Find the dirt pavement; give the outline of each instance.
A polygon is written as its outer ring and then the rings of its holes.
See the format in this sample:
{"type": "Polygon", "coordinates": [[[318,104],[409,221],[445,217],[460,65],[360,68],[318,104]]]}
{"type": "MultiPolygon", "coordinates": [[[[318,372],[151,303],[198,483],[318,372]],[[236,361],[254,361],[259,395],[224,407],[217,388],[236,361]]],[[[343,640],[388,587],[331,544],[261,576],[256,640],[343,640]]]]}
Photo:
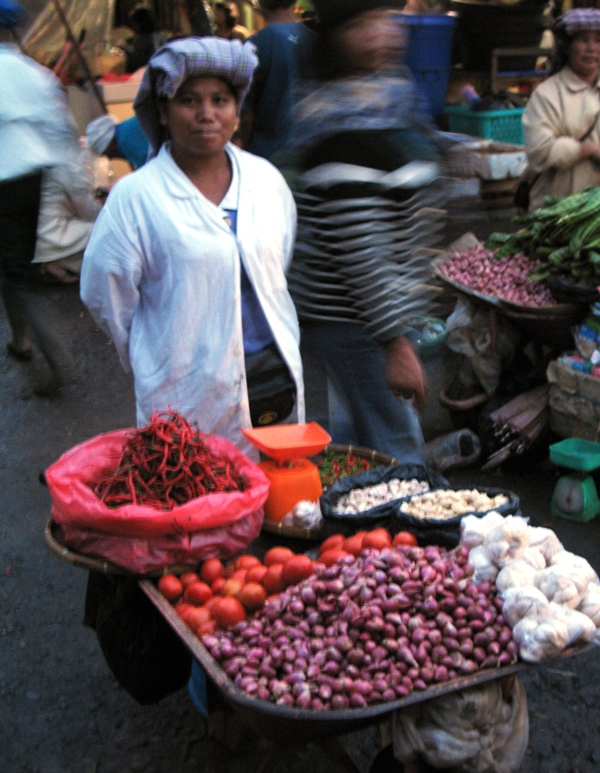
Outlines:
{"type": "MultiPolygon", "coordinates": [[[[26,395],[25,365],[10,360],[5,352],[8,330],[4,312],[0,310],[0,486],[2,493],[0,524],[0,773],[187,773],[193,771],[258,771],[268,749],[259,738],[247,737],[231,755],[222,747],[211,746],[210,753],[201,737],[202,726],[184,689],[153,706],[140,706],[115,682],[103,658],[93,632],[82,625],[86,573],[58,559],[44,544],[44,526],[50,510],[49,494],[37,479],[40,472],[71,446],[96,434],[135,423],[131,382],[120,370],[113,348],[96,328],[81,304],[76,287],[57,287],[54,297],[78,363],[79,381],[51,399],[26,395]]],[[[522,767],[523,773],[596,773],[600,768],[600,700],[600,653],[595,652],[530,670],[521,678],[527,690],[531,727],[529,752],[522,767]]],[[[600,517],[584,525],[548,516],[555,475],[549,467],[524,465],[521,470],[486,476],[470,470],[451,476],[454,482],[504,486],[521,495],[523,513],[536,525],[551,526],[568,549],[585,556],[600,571],[600,517]]],[[[352,770],[349,766],[325,756],[320,746],[311,743],[296,750],[281,749],[271,770],[301,771],[352,770]]]]}

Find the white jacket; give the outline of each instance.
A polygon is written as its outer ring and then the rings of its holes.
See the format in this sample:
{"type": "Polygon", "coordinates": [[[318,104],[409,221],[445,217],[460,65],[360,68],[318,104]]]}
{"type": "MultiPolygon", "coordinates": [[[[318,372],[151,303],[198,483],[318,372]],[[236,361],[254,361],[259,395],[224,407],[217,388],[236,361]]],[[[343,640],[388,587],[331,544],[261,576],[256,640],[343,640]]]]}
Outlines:
{"type": "Polygon", "coordinates": [[[227,226],[218,207],[207,200],[173,161],[168,144],[162,147],[157,157],[116,184],[96,222],[84,258],[81,279],[81,296],[97,323],[112,337],[124,368],[133,370],[138,426],[147,423],[154,410],[176,409],[201,430],[226,437],[256,460],[257,454],[240,432],[251,426],[246,385],[242,329],[240,255],[278,346],[297,384],[297,421],[304,422],[304,396],[297,315],[288,292],[285,273],[291,259],[296,227],[296,212],[292,194],[280,173],[268,162],[228,144],[227,151],[239,174],[240,187],[236,238],[227,226]]]}

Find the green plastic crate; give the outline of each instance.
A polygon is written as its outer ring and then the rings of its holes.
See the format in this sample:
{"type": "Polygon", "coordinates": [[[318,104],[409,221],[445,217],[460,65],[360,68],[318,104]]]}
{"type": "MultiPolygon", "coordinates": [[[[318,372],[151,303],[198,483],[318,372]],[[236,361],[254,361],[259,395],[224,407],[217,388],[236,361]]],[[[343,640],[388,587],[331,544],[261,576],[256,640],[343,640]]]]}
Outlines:
{"type": "Polygon", "coordinates": [[[445,111],[449,120],[449,131],[517,145],[524,145],[524,132],[522,122],[523,108],[516,108],[493,111],[475,111],[464,105],[448,106],[445,111]]]}

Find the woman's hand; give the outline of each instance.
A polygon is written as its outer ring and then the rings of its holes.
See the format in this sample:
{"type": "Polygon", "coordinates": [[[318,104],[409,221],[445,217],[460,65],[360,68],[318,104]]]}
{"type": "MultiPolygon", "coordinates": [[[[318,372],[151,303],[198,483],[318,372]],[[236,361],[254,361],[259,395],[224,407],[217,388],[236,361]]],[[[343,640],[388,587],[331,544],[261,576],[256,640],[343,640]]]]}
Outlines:
{"type": "Polygon", "coordinates": [[[385,373],[387,385],[395,395],[414,400],[415,407],[419,412],[423,410],[426,404],[428,388],[426,375],[422,365],[410,341],[404,337],[400,336],[384,345],[384,351],[386,356],[385,373]]]}

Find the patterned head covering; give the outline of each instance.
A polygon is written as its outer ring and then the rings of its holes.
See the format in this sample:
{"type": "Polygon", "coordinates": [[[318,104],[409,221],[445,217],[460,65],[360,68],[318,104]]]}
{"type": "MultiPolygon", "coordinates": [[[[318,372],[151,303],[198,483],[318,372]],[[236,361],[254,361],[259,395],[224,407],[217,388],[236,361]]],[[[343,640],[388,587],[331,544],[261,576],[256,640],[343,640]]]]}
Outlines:
{"type": "Polygon", "coordinates": [[[15,0],[0,0],[0,28],[12,29],[19,25],[24,19],[26,15],[26,10],[23,5],[15,0]]]}
{"type": "Polygon", "coordinates": [[[582,32],[590,31],[600,31],[600,9],[594,8],[576,8],[565,13],[557,19],[553,26],[553,32],[561,34],[565,34],[570,37],[582,32]]]}
{"type": "Polygon", "coordinates": [[[174,40],[161,47],[151,58],[145,71],[133,105],[143,130],[149,141],[152,155],[156,155],[164,138],[163,128],[160,124],[158,105],[160,98],[172,99],[182,84],[190,77],[204,76],[220,78],[232,87],[239,110],[250,85],[253,73],[258,63],[254,44],[211,37],[190,37],[174,40]]]}
{"type": "Polygon", "coordinates": [[[105,151],[115,136],[117,124],[117,120],[110,113],[97,118],[89,123],[86,130],[86,135],[89,148],[98,155],[102,155],[105,151]]]}

